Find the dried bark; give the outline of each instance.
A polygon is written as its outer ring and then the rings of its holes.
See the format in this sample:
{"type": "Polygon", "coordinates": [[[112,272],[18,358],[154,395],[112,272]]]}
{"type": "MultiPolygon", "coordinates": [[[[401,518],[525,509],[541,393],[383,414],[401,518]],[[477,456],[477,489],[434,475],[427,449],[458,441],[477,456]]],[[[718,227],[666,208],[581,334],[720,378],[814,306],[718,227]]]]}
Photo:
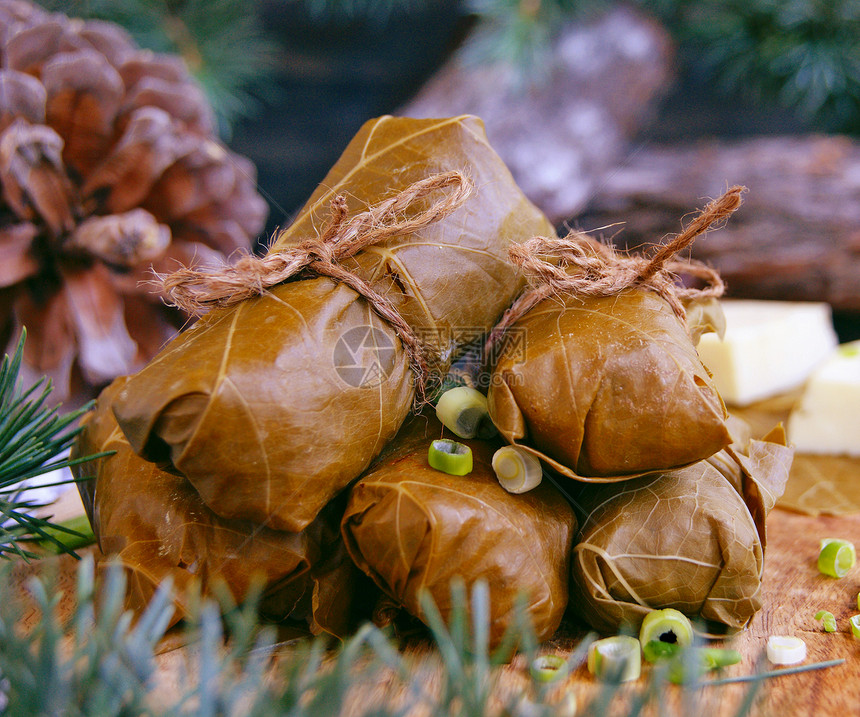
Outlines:
{"type": "Polygon", "coordinates": [[[860,178],[860,143],[843,136],[808,135],[759,137],[734,140],[708,140],[690,144],[644,147],[631,155],[627,163],[608,175],[586,210],[569,222],[584,231],[623,221],[623,226],[604,230],[605,234],[618,231],[615,243],[628,248],[656,242],[665,234],[680,231],[677,216],[723,192],[729,184],[741,183],[749,188],[744,205],[724,228],[709,235],[693,247],[692,256],[714,265],[728,285],[727,295],[736,298],[827,301],[838,311],[860,312],[860,178]]]}
{"type": "Polygon", "coordinates": [[[589,23],[571,22],[560,30],[542,78],[526,87],[513,69],[503,66],[471,62],[469,42],[456,52],[412,100],[394,114],[422,118],[474,114],[482,118],[491,144],[507,164],[520,188],[554,221],[561,221],[584,208],[604,172],[619,162],[631,139],[652,116],[655,102],[670,85],[674,48],[666,30],[649,16],[632,8],[619,6],[589,23]]]}

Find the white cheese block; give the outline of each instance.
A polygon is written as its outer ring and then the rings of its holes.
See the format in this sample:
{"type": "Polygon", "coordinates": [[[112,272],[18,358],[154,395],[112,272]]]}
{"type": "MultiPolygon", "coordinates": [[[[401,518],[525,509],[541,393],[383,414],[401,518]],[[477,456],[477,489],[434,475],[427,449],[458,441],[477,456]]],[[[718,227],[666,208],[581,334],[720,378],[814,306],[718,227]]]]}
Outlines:
{"type": "Polygon", "coordinates": [[[798,405],[790,416],[787,428],[789,441],[798,453],[821,453],[860,457],[860,341],[844,344],[834,351],[829,359],[811,375],[798,405]]]}
{"type": "Polygon", "coordinates": [[[702,363],[712,372],[717,388],[727,405],[743,406],[799,387],[839,343],[833,327],[830,307],[827,303],[739,300],[724,300],[722,304],[726,318],[725,338],[721,340],[714,334],[704,334],[697,346],[702,363]]]}

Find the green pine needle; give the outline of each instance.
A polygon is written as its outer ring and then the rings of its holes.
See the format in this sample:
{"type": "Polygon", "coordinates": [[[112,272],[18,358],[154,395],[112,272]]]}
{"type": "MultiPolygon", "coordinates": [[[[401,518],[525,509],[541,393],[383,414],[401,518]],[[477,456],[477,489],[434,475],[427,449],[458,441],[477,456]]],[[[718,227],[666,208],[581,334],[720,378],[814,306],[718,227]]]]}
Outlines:
{"type": "Polygon", "coordinates": [[[303,0],[309,16],[318,22],[363,21],[379,25],[384,24],[391,16],[400,11],[408,10],[416,4],[414,0],[338,0],[334,2],[330,0],[303,0]]]}
{"type": "MultiPolygon", "coordinates": [[[[474,584],[470,595],[463,584],[452,586],[454,620],[446,624],[429,595],[422,598],[439,661],[401,653],[384,632],[367,623],[335,650],[327,638],[309,638],[281,649],[270,626],[261,626],[256,615],[260,592],[242,605],[200,599],[181,635],[189,646],[171,682],[179,687],[179,694],[154,693],[158,671],[157,651],[174,613],[171,583],[162,584],[144,610],[135,617],[124,608],[127,576],[120,563],[110,563],[100,573],[98,590],[93,556],[86,556],[78,565],[75,609],[67,624],[60,620],[59,595],[49,570],[28,583],[28,591],[42,617],[29,633],[18,629],[27,608],[14,588],[7,565],[0,573],[0,710],[11,717],[56,714],[97,717],[242,714],[248,717],[335,717],[360,705],[365,716],[400,717],[414,713],[479,717],[491,714],[557,716],[558,688],[530,682],[518,693],[502,699],[502,668],[492,662],[487,647],[490,603],[486,585],[474,584]],[[379,704],[372,703],[368,685],[386,685],[379,704]],[[398,697],[391,705],[385,695],[398,697]]],[[[665,712],[667,690],[684,690],[686,714],[701,712],[702,682],[684,686],[668,685],[665,672],[654,668],[633,693],[630,685],[602,684],[591,701],[581,706],[580,715],[634,715],[665,712]],[[617,697],[628,698],[628,710],[621,712],[617,697]]],[[[526,611],[522,605],[517,611],[516,642],[524,648],[525,664],[531,664],[536,647],[526,611]]],[[[567,659],[571,670],[581,669],[591,637],[586,637],[567,659]]],[[[797,669],[750,675],[756,689],[769,677],[789,673],[797,669]]],[[[750,689],[738,715],[742,717],[752,709],[755,693],[750,689]]],[[[819,663],[801,669],[820,669],[836,663],[819,663]]]]}
{"type": "Polygon", "coordinates": [[[704,68],[722,90],[778,103],[792,109],[800,116],[824,129],[860,132],[860,5],[854,0],[794,0],[788,3],[769,0],[696,0],[692,2],[677,0],[639,0],[642,5],[660,15],[681,42],[689,62],[704,68]]]}
{"type": "Polygon", "coordinates": [[[81,428],[75,425],[79,418],[92,407],[92,402],[66,415],[60,415],[58,406],[47,408],[45,402],[52,390],[51,382],[44,378],[28,388],[22,388],[19,377],[26,334],[24,329],[13,356],[5,355],[0,365],[0,522],[0,559],[15,556],[29,560],[40,555],[27,547],[37,540],[54,552],[74,552],[75,546],[86,537],[80,526],[72,527],[52,524],[50,519],[32,516],[30,511],[43,506],[27,497],[27,488],[20,488],[19,482],[92,459],[97,456],[71,460],[62,457],[71,447],[81,428]]]}
{"type": "Polygon", "coordinates": [[[466,0],[466,9],[475,17],[476,27],[464,51],[464,57],[471,62],[507,65],[514,70],[516,81],[524,84],[538,82],[545,78],[553,39],[566,22],[591,17],[595,11],[612,6],[607,0],[466,0]]]}
{"type": "Polygon", "coordinates": [[[233,125],[238,119],[252,115],[260,108],[262,99],[268,92],[268,82],[276,63],[276,44],[265,36],[253,6],[238,0],[38,0],[46,9],[85,19],[98,19],[115,23],[127,30],[140,46],[158,52],[179,55],[202,87],[215,113],[221,136],[228,140],[233,125]]]}

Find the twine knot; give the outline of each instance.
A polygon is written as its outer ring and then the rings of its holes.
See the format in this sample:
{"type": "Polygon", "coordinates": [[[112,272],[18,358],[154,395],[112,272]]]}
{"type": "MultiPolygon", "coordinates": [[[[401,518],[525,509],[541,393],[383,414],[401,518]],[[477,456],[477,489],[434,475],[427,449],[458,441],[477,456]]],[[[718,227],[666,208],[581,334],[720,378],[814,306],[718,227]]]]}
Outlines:
{"type": "Polygon", "coordinates": [[[211,270],[198,270],[185,267],[166,275],[155,274],[168,303],[192,315],[200,315],[212,308],[230,306],[252,297],[264,295],[270,288],[293,279],[324,276],[345,284],[365,298],[376,313],[394,328],[407,353],[416,376],[416,388],[419,399],[423,401],[429,370],[423,346],[414,331],[402,318],[389,300],[374,290],[368,283],[342,266],[341,262],[367,247],[397,236],[411,234],[436,223],[459,208],[473,192],[473,185],[460,171],[448,171],[417,181],[390,198],[382,201],[349,218],[346,197],[339,195],[330,200],[330,217],[319,236],[306,238],[297,244],[259,257],[247,253],[234,264],[211,270]],[[405,211],[430,194],[449,188],[453,189],[410,217],[405,216],[405,211]]]}
{"type": "Polygon", "coordinates": [[[715,200],[711,201],[683,232],[656,249],[650,256],[620,253],[611,246],[579,232],[572,232],[563,238],[535,237],[520,245],[512,245],[509,249],[510,260],[523,272],[530,286],[505,313],[487,339],[484,355],[488,357],[498,355],[496,344],[510,327],[541,301],[553,295],[612,296],[634,287],[648,288],[663,297],[682,321],[687,322],[683,300],[723,296],[725,285],[717,270],[692,259],[680,261],[673,258],[702,234],[721,225],[742,204],[743,186],[734,186],[715,200]],[[677,282],[681,274],[704,281],[704,288],[684,287],[677,282]]]}

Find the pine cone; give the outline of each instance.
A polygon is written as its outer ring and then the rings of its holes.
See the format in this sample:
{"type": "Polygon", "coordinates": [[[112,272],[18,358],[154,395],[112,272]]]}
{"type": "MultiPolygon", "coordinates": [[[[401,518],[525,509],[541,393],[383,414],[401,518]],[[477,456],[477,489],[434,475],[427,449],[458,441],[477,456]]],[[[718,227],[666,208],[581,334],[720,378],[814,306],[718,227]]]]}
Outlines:
{"type": "Polygon", "coordinates": [[[10,342],[26,326],[25,367],[37,376],[49,375],[60,395],[68,395],[72,379],[82,379],[85,395],[117,376],[137,371],[188,318],[166,307],[147,282],[152,270],[167,271],[181,263],[214,263],[241,247],[248,248],[263,226],[268,208],[255,190],[255,167],[246,159],[229,152],[213,135],[213,114],[202,93],[179,59],[138,49],[126,32],[112,23],[76,20],[47,12],[22,0],[0,0],[0,340],[10,342]]]}

